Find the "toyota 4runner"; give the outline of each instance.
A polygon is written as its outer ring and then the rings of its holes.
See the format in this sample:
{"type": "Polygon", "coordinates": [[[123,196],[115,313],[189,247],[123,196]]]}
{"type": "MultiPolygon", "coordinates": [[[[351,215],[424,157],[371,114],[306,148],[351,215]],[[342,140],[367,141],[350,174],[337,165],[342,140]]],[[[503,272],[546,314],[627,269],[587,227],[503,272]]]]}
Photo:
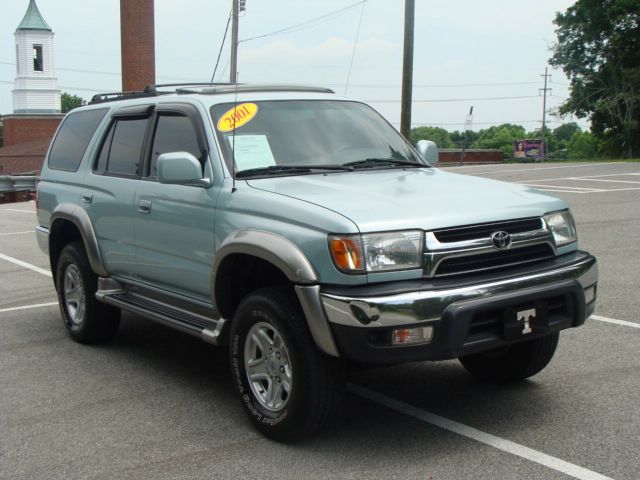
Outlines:
{"type": "Polygon", "coordinates": [[[384,364],[457,358],[472,375],[498,383],[524,379],[541,371],[553,357],[561,330],[582,325],[594,310],[598,277],[595,257],[579,250],[572,216],[565,202],[529,187],[451,173],[436,168],[437,147],[423,140],[415,149],[372,108],[363,103],[339,97],[328,89],[292,86],[228,85],[188,85],[171,89],[151,87],[142,92],[97,95],[90,105],[73,110],[62,122],[47,155],[38,186],[38,241],[48,254],[64,323],[74,341],[96,343],[111,340],[118,328],[123,309],[218,345],[228,345],[234,387],[248,416],[260,431],[272,438],[289,441],[314,434],[336,413],[345,387],[345,363],[384,364]]]}

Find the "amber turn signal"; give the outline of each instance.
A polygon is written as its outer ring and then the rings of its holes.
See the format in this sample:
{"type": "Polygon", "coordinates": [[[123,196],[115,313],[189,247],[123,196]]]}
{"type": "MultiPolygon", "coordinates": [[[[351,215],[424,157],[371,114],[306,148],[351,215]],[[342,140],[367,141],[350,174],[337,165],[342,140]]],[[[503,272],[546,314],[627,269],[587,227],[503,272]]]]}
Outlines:
{"type": "Polygon", "coordinates": [[[329,243],[332,256],[335,264],[340,270],[347,273],[364,271],[364,261],[361,244],[359,237],[349,237],[343,236],[339,237],[330,237],[329,243]]]}

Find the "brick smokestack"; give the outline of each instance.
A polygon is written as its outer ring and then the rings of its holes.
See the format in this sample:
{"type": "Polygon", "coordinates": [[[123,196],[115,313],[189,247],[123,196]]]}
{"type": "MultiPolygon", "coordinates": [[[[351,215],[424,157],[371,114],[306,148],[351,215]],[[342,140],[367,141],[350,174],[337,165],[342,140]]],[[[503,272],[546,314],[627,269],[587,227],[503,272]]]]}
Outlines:
{"type": "Polygon", "coordinates": [[[120,0],[121,34],[122,87],[123,91],[142,90],[145,86],[155,84],[155,47],[154,24],[154,0],[120,0]]]}

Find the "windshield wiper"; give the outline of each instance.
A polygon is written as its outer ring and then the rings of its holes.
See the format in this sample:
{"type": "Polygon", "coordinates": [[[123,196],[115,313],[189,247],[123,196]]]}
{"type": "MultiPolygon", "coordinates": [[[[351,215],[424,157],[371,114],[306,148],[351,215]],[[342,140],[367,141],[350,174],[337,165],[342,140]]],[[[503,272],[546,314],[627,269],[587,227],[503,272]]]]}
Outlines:
{"type": "Polygon", "coordinates": [[[240,171],[235,174],[236,178],[240,178],[258,175],[270,175],[284,173],[310,173],[315,170],[352,171],[353,167],[341,165],[272,165],[272,166],[253,168],[240,171]]]}
{"type": "Polygon", "coordinates": [[[420,163],[410,161],[406,160],[402,160],[391,158],[367,158],[367,159],[350,162],[343,165],[346,166],[351,166],[357,168],[366,168],[382,166],[400,166],[423,167],[428,167],[428,165],[420,163]]]}

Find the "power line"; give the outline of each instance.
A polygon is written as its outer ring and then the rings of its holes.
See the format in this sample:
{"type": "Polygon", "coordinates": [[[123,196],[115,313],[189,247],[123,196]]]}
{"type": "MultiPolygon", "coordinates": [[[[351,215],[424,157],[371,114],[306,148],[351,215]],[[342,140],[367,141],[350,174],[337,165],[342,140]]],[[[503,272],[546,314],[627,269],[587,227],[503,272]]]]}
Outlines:
{"type": "MultiPolygon", "coordinates": [[[[509,121],[499,121],[477,122],[474,121],[474,125],[494,125],[511,124],[534,123],[540,123],[540,120],[513,120],[509,121]]],[[[412,127],[421,126],[464,126],[466,122],[452,122],[448,123],[442,122],[414,122],[412,127]]],[[[557,120],[547,120],[547,123],[564,123],[563,121],[557,120]]],[[[400,122],[389,122],[393,125],[400,125],[400,122]]]]}
{"type": "MultiPolygon", "coordinates": [[[[539,96],[533,95],[527,96],[515,96],[495,97],[473,98],[463,98],[441,99],[433,99],[413,100],[413,103],[436,103],[440,102],[483,101],[507,100],[516,99],[539,98],[539,96]]],[[[369,103],[399,103],[401,100],[365,100],[369,103]]]]}
{"type": "MultiPolygon", "coordinates": [[[[505,86],[528,85],[538,85],[538,82],[526,82],[521,82],[478,83],[444,84],[414,84],[413,88],[449,88],[472,87],[488,87],[505,86]]],[[[56,67],[56,70],[83,73],[99,74],[103,75],[120,76],[121,72],[116,72],[89,70],[72,68],[56,67]]],[[[350,84],[349,86],[353,88],[401,88],[400,84],[350,84]]],[[[176,77],[159,75],[158,78],[181,80],[193,80],[193,77],[176,77]]],[[[323,84],[328,87],[343,87],[345,84],[323,84]]],[[[15,62],[10,62],[0,61],[0,64],[15,66],[15,62]]],[[[358,3],[364,3],[368,0],[364,0],[358,3]]],[[[550,83],[558,83],[553,81],[550,83]]],[[[264,84],[267,82],[259,82],[264,84]]]]}
{"type": "Polygon", "coordinates": [[[226,41],[229,25],[232,17],[232,12],[230,12],[227,22],[222,41],[217,58],[217,59],[213,72],[211,79],[211,83],[213,84],[215,75],[217,70],[223,49],[224,45],[226,41]]]}
{"type": "Polygon", "coordinates": [[[355,56],[357,46],[360,33],[361,26],[364,15],[366,0],[364,0],[362,3],[361,13],[355,36],[354,45],[348,71],[347,79],[345,84],[344,93],[346,96],[348,87],[355,56]]]}
{"type": "Polygon", "coordinates": [[[362,0],[328,13],[308,20],[300,23],[271,32],[239,40],[239,43],[247,42],[252,40],[289,33],[291,33],[315,26],[318,24],[328,20],[356,6],[366,2],[368,0],[362,0]]]}
{"type": "MultiPolygon", "coordinates": [[[[488,87],[503,86],[526,85],[538,85],[538,82],[505,82],[501,83],[487,83],[465,84],[414,84],[413,88],[447,88],[470,87],[488,87]]],[[[401,85],[395,84],[352,84],[351,86],[355,88],[401,88],[401,85]]],[[[329,86],[343,86],[339,84],[326,84],[329,86]]]]}

